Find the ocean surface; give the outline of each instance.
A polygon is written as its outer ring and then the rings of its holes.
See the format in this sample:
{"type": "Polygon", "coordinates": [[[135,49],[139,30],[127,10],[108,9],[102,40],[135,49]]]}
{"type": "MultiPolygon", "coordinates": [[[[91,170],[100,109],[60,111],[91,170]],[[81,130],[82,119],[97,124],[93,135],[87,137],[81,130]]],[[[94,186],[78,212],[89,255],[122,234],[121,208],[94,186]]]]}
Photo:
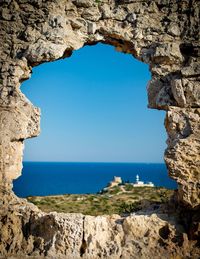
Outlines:
{"type": "Polygon", "coordinates": [[[112,180],[114,176],[120,176],[125,181],[135,182],[136,174],[140,175],[140,180],[145,181],[152,181],[157,186],[163,186],[172,189],[176,189],[177,187],[176,182],[170,179],[167,174],[167,170],[165,164],[145,163],[88,163],[42,162],[24,162],[23,167],[22,176],[15,180],[13,190],[19,197],[52,195],[61,194],[74,194],[97,193],[109,183],[112,180]]]}

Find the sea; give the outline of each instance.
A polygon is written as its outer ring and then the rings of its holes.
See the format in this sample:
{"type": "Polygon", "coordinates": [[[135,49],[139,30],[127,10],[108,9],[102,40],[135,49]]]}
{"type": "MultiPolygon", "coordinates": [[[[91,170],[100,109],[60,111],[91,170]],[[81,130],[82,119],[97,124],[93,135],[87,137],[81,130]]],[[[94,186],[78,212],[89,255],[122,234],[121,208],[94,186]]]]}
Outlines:
{"type": "Polygon", "coordinates": [[[165,187],[171,189],[176,189],[177,185],[176,182],[169,178],[165,164],[153,163],[91,163],[87,162],[83,163],[71,162],[24,162],[23,165],[22,175],[14,181],[13,187],[14,193],[20,197],[35,196],[57,195],[66,194],[93,194],[98,192],[104,188],[113,178],[115,176],[121,177],[123,181],[131,182],[135,182],[137,173],[142,181],[146,182],[150,181],[159,187],[165,187]]]}

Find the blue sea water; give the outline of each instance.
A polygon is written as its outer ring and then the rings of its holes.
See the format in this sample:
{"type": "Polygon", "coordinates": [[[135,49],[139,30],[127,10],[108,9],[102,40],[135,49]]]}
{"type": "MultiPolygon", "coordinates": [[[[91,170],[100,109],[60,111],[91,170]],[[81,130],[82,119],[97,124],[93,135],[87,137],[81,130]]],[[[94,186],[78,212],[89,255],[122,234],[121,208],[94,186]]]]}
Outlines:
{"type": "Polygon", "coordinates": [[[24,162],[23,167],[22,176],[15,180],[13,190],[19,197],[52,195],[61,194],[73,194],[96,193],[106,186],[108,182],[112,180],[114,176],[120,176],[125,181],[135,182],[136,174],[139,174],[141,181],[152,181],[157,186],[163,186],[172,189],[176,189],[177,187],[176,182],[170,179],[167,174],[167,170],[165,164],[145,163],[88,163],[42,162],[24,162]]]}

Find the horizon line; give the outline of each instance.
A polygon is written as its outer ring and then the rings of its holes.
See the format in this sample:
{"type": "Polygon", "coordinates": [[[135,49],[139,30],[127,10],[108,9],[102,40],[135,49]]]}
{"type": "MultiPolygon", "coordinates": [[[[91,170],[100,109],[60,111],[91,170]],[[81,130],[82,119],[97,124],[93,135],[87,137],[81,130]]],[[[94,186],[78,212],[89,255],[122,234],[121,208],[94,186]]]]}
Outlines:
{"type": "Polygon", "coordinates": [[[33,162],[38,163],[138,163],[153,164],[165,164],[164,160],[163,162],[146,162],[142,161],[144,162],[128,161],[23,161],[24,164],[24,162],[35,163],[33,162]]]}

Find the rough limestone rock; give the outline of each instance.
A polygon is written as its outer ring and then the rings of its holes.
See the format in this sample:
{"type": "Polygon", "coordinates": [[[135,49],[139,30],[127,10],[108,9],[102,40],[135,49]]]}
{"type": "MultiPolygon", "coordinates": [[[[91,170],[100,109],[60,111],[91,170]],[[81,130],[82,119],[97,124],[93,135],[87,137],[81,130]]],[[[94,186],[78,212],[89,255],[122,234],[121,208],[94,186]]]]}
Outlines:
{"type": "MultiPolygon", "coordinates": [[[[83,258],[88,259],[104,258],[111,259],[130,259],[173,258],[191,258],[198,259],[200,254],[199,248],[199,244],[197,240],[198,232],[197,223],[192,225],[193,235],[189,235],[184,223],[180,221],[178,214],[172,212],[168,215],[164,206],[156,209],[152,207],[147,210],[124,217],[118,215],[106,216],[85,216],[81,214],[67,214],[52,212],[47,214],[42,212],[32,204],[27,203],[27,201],[16,197],[10,193],[4,193],[0,209],[0,258],[11,258],[15,259],[28,258],[41,259],[39,258],[64,259],[68,258],[77,259],[83,258]]],[[[199,214],[193,214],[193,223],[198,220],[199,214]]]]}
{"type": "Polygon", "coordinates": [[[200,31],[200,16],[198,0],[53,0],[0,0],[0,143],[0,186],[2,201],[1,211],[0,250],[0,255],[4,256],[18,254],[19,256],[26,255],[39,257],[48,256],[52,258],[63,258],[99,258],[166,258],[178,256],[185,258],[198,258],[197,251],[200,228],[198,214],[200,205],[200,46],[199,41],[200,31]],[[24,140],[38,135],[40,131],[40,110],[32,105],[20,90],[21,83],[29,78],[33,67],[42,63],[69,57],[73,51],[87,45],[91,45],[100,42],[115,46],[117,51],[124,52],[144,62],[149,64],[152,77],[147,87],[149,108],[166,110],[166,119],[165,123],[168,136],[167,142],[168,146],[164,156],[171,177],[177,181],[179,188],[175,199],[179,206],[185,206],[186,215],[198,215],[186,217],[185,230],[179,230],[176,222],[172,224],[169,218],[161,219],[160,215],[135,215],[122,220],[119,216],[107,217],[83,217],[82,215],[44,214],[23,200],[18,199],[12,195],[12,181],[21,175],[23,144],[24,140]],[[158,228],[163,229],[160,236],[158,228]]]}

